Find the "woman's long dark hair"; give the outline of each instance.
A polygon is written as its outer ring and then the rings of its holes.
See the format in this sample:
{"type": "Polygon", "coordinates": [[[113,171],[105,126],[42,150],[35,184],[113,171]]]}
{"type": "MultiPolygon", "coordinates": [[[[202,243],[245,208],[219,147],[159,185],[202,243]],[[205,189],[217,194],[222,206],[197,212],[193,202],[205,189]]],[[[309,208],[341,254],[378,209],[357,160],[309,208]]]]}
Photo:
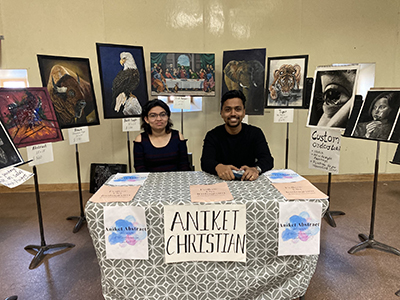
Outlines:
{"type": "Polygon", "coordinates": [[[164,102],[160,100],[156,99],[155,100],[151,100],[149,101],[143,106],[142,111],[141,118],[142,122],[141,127],[146,133],[150,135],[152,134],[152,130],[150,125],[144,121],[146,116],[148,119],[148,114],[151,109],[157,106],[159,106],[165,110],[168,116],[168,121],[165,129],[166,133],[170,133],[171,132],[171,128],[173,124],[170,119],[171,112],[168,105],[164,102]]]}

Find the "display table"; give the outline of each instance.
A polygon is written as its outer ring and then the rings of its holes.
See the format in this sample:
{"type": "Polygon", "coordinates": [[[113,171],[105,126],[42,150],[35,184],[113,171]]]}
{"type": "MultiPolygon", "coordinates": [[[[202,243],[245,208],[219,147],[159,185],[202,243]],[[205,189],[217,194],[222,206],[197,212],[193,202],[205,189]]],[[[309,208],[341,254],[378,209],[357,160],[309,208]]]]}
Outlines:
{"type": "MultiPolygon", "coordinates": [[[[132,201],[113,203],[95,203],[88,201],[85,209],[88,226],[100,265],[103,294],[106,300],[131,299],[159,299],[184,300],[199,299],[203,300],[256,299],[293,299],[304,295],[316,267],[318,256],[278,256],[278,203],[287,201],[271,184],[266,176],[261,176],[254,182],[233,181],[227,182],[234,199],[233,201],[219,202],[217,204],[246,204],[247,250],[247,262],[200,262],[164,263],[164,234],[163,207],[167,205],[207,205],[207,203],[191,203],[189,185],[212,184],[222,181],[216,176],[197,171],[197,172],[151,173],[132,201]],[[129,205],[145,207],[148,236],[149,260],[138,260],[106,259],[103,206],[129,205]]],[[[322,203],[324,213],[328,206],[328,200],[302,200],[322,203]]]]}

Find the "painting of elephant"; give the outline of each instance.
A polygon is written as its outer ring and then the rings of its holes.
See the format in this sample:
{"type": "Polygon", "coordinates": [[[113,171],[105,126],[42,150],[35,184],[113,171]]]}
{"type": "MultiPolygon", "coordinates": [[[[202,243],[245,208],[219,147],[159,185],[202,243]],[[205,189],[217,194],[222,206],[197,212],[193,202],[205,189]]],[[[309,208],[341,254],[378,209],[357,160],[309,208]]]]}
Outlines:
{"type": "Polygon", "coordinates": [[[222,70],[223,74],[222,93],[223,94],[230,90],[241,90],[246,97],[246,104],[245,106],[247,115],[264,115],[265,93],[265,89],[264,89],[266,49],[264,47],[259,49],[233,50],[223,52],[223,63],[222,70]]]}

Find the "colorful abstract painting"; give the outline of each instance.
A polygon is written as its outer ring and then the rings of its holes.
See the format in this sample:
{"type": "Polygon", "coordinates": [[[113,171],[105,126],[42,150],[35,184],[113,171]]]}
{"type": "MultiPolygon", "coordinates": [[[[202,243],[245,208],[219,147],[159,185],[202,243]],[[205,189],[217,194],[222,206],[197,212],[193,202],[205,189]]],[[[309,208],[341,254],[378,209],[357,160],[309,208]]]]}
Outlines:
{"type": "Polygon", "coordinates": [[[55,109],[57,119],[61,129],[95,125],[100,125],[94,90],[90,67],[89,59],[85,58],[65,57],[42,55],[37,55],[43,87],[47,87],[49,93],[55,109]]]}
{"type": "Polygon", "coordinates": [[[53,106],[46,88],[26,88],[20,89],[0,88],[0,117],[4,124],[9,134],[15,145],[19,148],[44,143],[62,141],[63,137],[57,121],[55,112],[53,106]]]}

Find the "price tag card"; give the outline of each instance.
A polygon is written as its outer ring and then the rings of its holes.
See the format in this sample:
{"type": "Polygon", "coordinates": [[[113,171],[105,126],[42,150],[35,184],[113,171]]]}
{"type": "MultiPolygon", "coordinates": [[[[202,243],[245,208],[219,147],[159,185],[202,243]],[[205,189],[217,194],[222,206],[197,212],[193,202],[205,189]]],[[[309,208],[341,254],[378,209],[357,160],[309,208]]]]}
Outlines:
{"type": "Polygon", "coordinates": [[[183,97],[174,97],[173,102],[173,108],[176,109],[183,109],[190,110],[191,105],[191,98],[190,96],[187,96],[183,97]]]}
{"type": "Polygon", "coordinates": [[[87,126],[83,126],[85,127],[73,128],[68,129],[69,139],[70,146],[71,145],[78,144],[82,143],[89,142],[89,130],[87,126]]]}
{"type": "Polygon", "coordinates": [[[294,109],[275,109],[274,112],[274,123],[293,123],[294,109]]]}
{"type": "Polygon", "coordinates": [[[28,164],[32,166],[41,164],[54,161],[52,143],[46,143],[44,144],[40,144],[32,146],[26,146],[27,150],[28,160],[34,160],[28,164]]]}
{"type": "Polygon", "coordinates": [[[140,131],[140,118],[126,118],[122,119],[123,123],[122,121],[123,132],[136,131],[140,131]]]}
{"type": "Polygon", "coordinates": [[[246,116],[242,119],[242,123],[244,123],[248,124],[248,115],[244,115],[246,116]]]}

